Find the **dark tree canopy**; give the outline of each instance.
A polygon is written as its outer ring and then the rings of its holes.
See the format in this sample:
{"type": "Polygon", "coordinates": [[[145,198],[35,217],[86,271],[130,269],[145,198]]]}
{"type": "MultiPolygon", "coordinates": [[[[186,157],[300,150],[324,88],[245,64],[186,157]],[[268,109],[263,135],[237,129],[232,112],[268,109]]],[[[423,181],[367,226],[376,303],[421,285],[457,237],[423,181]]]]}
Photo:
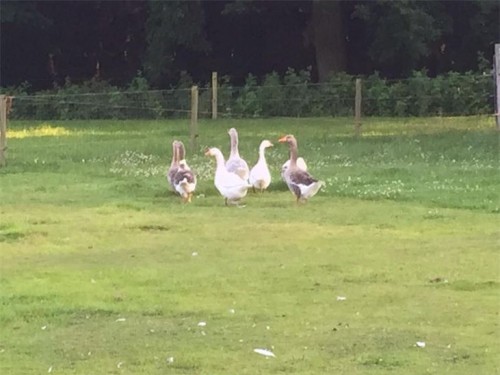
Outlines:
{"type": "Polygon", "coordinates": [[[282,75],[289,67],[297,70],[310,69],[315,80],[324,80],[332,73],[369,74],[375,71],[386,77],[405,77],[416,69],[426,69],[431,75],[452,71],[478,70],[478,63],[491,62],[494,43],[499,41],[499,1],[330,1],[308,0],[285,1],[174,1],[120,0],[112,1],[95,0],[91,1],[1,1],[1,65],[0,86],[18,85],[26,81],[37,90],[63,84],[67,79],[76,82],[92,79],[102,79],[118,85],[126,85],[141,71],[153,87],[169,87],[187,73],[196,81],[208,81],[211,70],[226,75],[236,84],[242,83],[249,73],[259,77],[274,71],[282,75]]]}

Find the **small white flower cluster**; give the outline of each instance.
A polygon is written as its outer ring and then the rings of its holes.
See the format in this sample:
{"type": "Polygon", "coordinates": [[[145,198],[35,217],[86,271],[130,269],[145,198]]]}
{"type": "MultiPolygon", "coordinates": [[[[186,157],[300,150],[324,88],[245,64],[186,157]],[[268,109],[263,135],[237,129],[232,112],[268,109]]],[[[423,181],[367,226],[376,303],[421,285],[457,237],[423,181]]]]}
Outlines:
{"type": "Polygon", "coordinates": [[[346,196],[353,196],[363,198],[394,198],[398,196],[402,193],[412,193],[415,191],[413,187],[407,187],[403,181],[399,180],[387,180],[376,185],[364,182],[361,177],[354,177],[348,176],[347,179],[343,179],[336,177],[326,179],[326,187],[327,191],[331,190],[338,194],[346,196]]]}
{"type": "Polygon", "coordinates": [[[165,166],[159,159],[159,158],[153,155],[148,155],[133,151],[126,151],[119,156],[117,160],[114,161],[110,170],[111,173],[118,174],[125,176],[144,177],[151,177],[166,173],[165,166]]]}
{"type": "Polygon", "coordinates": [[[457,181],[453,179],[445,179],[437,181],[435,180],[431,182],[425,183],[431,190],[442,191],[467,192],[475,192],[484,190],[478,184],[472,185],[465,183],[461,178],[457,181]]]}

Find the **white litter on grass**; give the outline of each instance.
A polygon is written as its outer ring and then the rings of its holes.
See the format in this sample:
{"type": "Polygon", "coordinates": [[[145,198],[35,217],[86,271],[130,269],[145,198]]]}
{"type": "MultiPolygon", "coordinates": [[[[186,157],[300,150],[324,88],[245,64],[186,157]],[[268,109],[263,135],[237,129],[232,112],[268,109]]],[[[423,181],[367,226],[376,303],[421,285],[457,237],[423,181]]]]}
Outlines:
{"type": "Polygon", "coordinates": [[[168,357],[166,360],[167,362],[171,364],[172,363],[174,362],[174,357],[170,356],[172,357],[168,357]]]}
{"type": "Polygon", "coordinates": [[[270,330],[270,326],[266,326],[266,330],[270,330]]]}
{"type": "Polygon", "coordinates": [[[122,366],[124,362],[120,362],[117,364],[117,368],[121,368],[121,366],[122,366]]]}
{"type": "Polygon", "coordinates": [[[421,341],[417,341],[416,344],[416,346],[421,348],[425,348],[426,344],[425,342],[421,341]]]}
{"type": "Polygon", "coordinates": [[[204,327],[208,324],[206,322],[202,321],[201,320],[198,324],[199,327],[204,327]]]}
{"type": "Polygon", "coordinates": [[[51,373],[53,369],[53,368],[51,365],[48,370],[48,373],[51,373]]]}
{"type": "Polygon", "coordinates": [[[198,252],[193,252],[192,255],[193,257],[198,256],[198,252]]]}
{"type": "Polygon", "coordinates": [[[229,309],[229,313],[234,314],[235,313],[235,309],[229,309]]]}
{"type": "Polygon", "coordinates": [[[344,296],[337,296],[336,300],[339,301],[345,301],[346,299],[346,297],[344,296]]]}
{"type": "Polygon", "coordinates": [[[116,322],[122,322],[126,321],[126,318],[119,318],[114,321],[116,322]]]}
{"type": "Polygon", "coordinates": [[[269,357],[276,357],[274,353],[266,349],[257,348],[253,351],[264,356],[269,357]]]}
{"type": "Polygon", "coordinates": [[[201,331],[201,333],[204,337],[206,335],[205,331],[201,331]]]}
{"type": "Polygon", "coordinates": [[[42,330],[46,330],[47,326],[46,325],[44,326],[41,327],[42,330]]]}

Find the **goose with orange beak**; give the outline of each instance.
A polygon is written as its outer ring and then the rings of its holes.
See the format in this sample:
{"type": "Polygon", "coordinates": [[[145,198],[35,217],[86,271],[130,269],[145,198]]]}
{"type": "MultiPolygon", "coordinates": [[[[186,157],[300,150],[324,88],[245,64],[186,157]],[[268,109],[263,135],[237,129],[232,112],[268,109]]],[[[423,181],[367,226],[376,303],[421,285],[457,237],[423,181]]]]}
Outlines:
{"type": "Polygon", "coordinates": [[[325,183],[316,179],[308,172],[298,167],[297,163],[298,155],[297,139],[292,135],[286,135],[279,139],[279,143],[288,143],[290,154],[290,163],[288,168],[283,172],[283,177],[288,187],[296,198],[298,204],[300,202],[305,202],[316,194],[325,183]]]}

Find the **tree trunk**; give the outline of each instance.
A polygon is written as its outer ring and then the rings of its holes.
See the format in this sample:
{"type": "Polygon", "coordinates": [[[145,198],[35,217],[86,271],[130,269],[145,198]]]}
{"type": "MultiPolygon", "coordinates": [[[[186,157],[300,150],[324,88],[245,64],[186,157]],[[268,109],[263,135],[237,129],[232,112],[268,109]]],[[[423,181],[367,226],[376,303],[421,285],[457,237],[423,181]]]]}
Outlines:
{"type": "Polygon", "coordinates": [[[316,61],[319,81],[325,81],[332,72],[344,71],[346,67],[346,53],[345,38],[342,25],[341,2],[337,1],[313,0],[311,20],[313,43],[315,47],[316,61]]]}

